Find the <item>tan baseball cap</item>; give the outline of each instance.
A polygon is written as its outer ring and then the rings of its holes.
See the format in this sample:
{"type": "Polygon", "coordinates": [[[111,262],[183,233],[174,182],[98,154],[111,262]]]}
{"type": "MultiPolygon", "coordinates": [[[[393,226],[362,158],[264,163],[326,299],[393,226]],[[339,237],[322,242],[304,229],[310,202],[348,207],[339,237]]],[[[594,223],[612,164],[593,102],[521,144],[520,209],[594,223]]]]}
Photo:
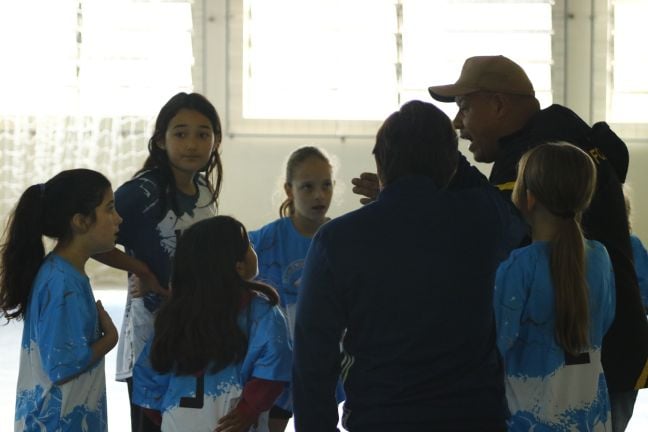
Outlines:
{"type": "Polygon", "coordinates": [[[525,72],[518,64],[506,57],[499,55],[497,56],[479,56],[467,58],[463,66],[459,79],[453,84],[428,87],[429,92],[434,99],[443,102],[455,102],[455,97],[465,95],[479,91],[484,91],[529,96],[535,95],[533,86],[525,72]]]}

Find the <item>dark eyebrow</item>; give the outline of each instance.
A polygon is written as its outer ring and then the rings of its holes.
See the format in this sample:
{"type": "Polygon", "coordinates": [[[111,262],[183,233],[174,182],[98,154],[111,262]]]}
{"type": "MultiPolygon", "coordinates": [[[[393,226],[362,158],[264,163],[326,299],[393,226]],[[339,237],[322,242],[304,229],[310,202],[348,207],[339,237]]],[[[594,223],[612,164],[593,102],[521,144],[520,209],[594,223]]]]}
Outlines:
{"type": "MultiPolygon", "coordinates": [[[[184,124],[180,124],[173,126],[172,130],[173,129],[181,128],[185,127],[187,127],[190,125],[184,124]]],[[[198,127],[202,129],[206,129],[210,130],[212,129],[211,126],[207,125],[199,125],[198,127]]]]}

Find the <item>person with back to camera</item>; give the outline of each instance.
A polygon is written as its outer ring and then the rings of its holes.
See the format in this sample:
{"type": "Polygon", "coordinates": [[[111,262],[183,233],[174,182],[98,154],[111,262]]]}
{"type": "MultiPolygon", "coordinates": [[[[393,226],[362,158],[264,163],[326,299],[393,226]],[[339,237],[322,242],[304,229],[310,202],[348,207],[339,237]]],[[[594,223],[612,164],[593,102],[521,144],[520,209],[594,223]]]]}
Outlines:
{"type": "Polygon", "coordinates": [[[257,274],[257,257],[243,225],[232,217],[217,216],[196,223],[181,234],[174,260],[170,297],[163,304],[155,320],[155,333],[138,359],[133,374],[133,401],[148,409],[155,410],[163,431],[268,432],[268,411],[290,380],[291,352],[287,324],[277,305],[279,299],[275,290],[269,286],[252,280],[257,274]]]}
{"type": "MultiPolygon", "coordinates": [[[[330,159],[319,149],[311,146],[304,146],[291,153],[286,164],[284,187],[286,197],[279,209],[280,218],[249,234],[259,258],[259,280],[276,288],[279,295],[281,308],[287,318],[292,342],[294,332],[296,304],[301,281],[304,260],[313,237],[318,229],[330,219],[326,216],[331,202],[334,184],[330,159]]],[[[287,389],[270,412],[270,432],[283,432],[292,414],[292,393],[287,389]]],[[[338,400],[343,400],[341,388],[338,400]]]]}
{"type": "MultiPolygon", "coordinates": [[[[623,431],[631,417],[638,389],[648,387],[648,322],[644,313],[632,260],[628,226],[622,188],[628,170],[628,152],[624,143],[602,122],[590,127],[572,111],[556,104],[541,110],[532,85],[523,69],[513,61],[503,56],[479,56],[466,59],[457,83],[428,88],[432,97],[443,102],[456,102],[459,109],[453,122],[461,137],[470,141],[470,150],[477,162],[494,163],[488,180],[509,197],[515,180],[517,163],[526,151],[547,141],[567,141],[589,153],[597,165],[597,184],[591,204],[583,216],[583,227],[587,237],[604,243],[614,267],[616,293],[616,305],[615,320],[603,340],[602,359],[610,397],[613,431],[623,431]]],[[[364,173],[354,181],[354,192],[367,196],[362,201],[369,201],[376,193],[377,182],[374,174],[364,173]]]]}
{"type": "Polygon", "coordinates": [[[297,432],[335,431],[338,419],[335,387],[341,372],[346,398],[342,425],[351,432],[403,432],[429,430],[505,431],[507,414],[501,358],[495,344],[495,326],[492,298],[496,267],[506,253],[507,226],[522,223],[511,213],[509,204],[476,168],[470,166],[457,150],[457,136],[448,117],[431,104],[413,100],[388,117],[378,131],[373,151],[382,188],[376,202],[332,220],[321,227],[314,238],[306,258],[296,316],[293,372],[295,423],[297,432]],[[343,356],[340,352],[340,341],[344,331],[343,356]],[[341,371],[341,356],[345,361],[341,371]]]}
{"type": "Polygon", "coordinates": [[[506,393],[511,416],[509,423],[509,431],[550,430],[611,430],[609,398],[601,361],[601,348],[603,337],[614,319],[615,303],[614,277],[611,262],[604,246],[595,240],[585,240],[579,222],[592,197],[596,181],[596,169],[593,161],[585,152],[568,143],[551,143],[536,146],[522,157],[512,195],[513,202],[531,226],[532,245],[515,250],[497,271],[494,298],[498,347],[503,357],[506,373],[506,393]]]}
{"type": "MultiPolygon", "coordinates": [[[[195,93],[177,93],[162,107],[156,119],[154,132],[148,143],[149,154],[142,169],[115,191],[117,208],[124,219],[117,242],[125,247],[125,253],[117,249],[93,257],[101,262],[129,273],[129,287],[117,355],[117,380],[127,382],[131,399],[133,365],[153,331],[153,320],[162,298],[167,295],[172,259],[179,234],[195,222],[215,215],[222,178],[222,167],[218,149],[221,141],[221,123],[214,106],[202,95],[195,93]],[[212,174],[215,170],[216,182],[212,183],[212,174]]],[[[132,431],[160,431],[158,427],[149,420],[138,406],[131,403],[132,431]]]]}
{"type": "Polygon", "coordinates": [[[90,255],[113,249],[121,219],[116,210],[110,182],[100,173],[86,169],[75,169],[61,172],[45,183],[30,186],[21,196],[10,218],[1,249],[0,294],[0,308],[5,319],[24,319],[16,398],[15,431],[107,431],[106,388],[103,357],[117,344],[117,330],[100,301],[96,302],[84,267],[90,255]],[[57,240],[53,251],[45,255],[43,235],[57,240]]]}

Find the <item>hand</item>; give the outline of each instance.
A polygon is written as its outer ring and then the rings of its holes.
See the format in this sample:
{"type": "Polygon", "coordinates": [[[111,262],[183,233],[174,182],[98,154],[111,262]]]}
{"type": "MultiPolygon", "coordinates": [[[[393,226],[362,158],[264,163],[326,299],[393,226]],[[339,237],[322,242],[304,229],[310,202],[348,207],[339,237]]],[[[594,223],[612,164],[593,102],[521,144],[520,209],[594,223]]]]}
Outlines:
{"type": "Polygon", "coordinates": [[[148,272],[139,276],[132,274],[129,278],[132,287],[131,294],[133,298],[137,298],[142,297],[151,292],[155,293],[163,297],[168,297],[169,293],[169,290],[162,287],[159,283],[156,277],[152,272],[148,272]]]}
{"type": "Polygon", "coordinates": [[[113,346],[117,343],[118,337],[118,333],[116,328],[112,320],[109,315],[104,308],[100,300],[96,301],[96,305],[100,327],[103,334],[106,337],[110,340],[113,346]]]}
{"type": "Polygon", "coordinates": [[[251,418],[243,413],[241,410],[234,408],[233,410],[219,420],[216,428],[213,432],[247,432],[251,427],[257,423],[257,418],[251,418]]]}
{"type": "Polygon", "coordinates": [[[359,200],[363,204],[367,204],[375,200],[378,195],[379,191],[379,183],[377,175],[373,173],[362,173],[359,178],[353,178],[351,181],[354,186],[352,190],[354,193],[365,196],[359,200]]]}

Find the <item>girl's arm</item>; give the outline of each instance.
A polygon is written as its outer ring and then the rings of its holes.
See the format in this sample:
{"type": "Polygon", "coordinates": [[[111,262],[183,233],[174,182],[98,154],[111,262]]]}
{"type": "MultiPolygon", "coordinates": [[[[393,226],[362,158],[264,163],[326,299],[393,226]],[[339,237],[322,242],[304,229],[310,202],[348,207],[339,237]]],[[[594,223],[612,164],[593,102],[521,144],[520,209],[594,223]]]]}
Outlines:
{"type": "Polygon", "coordinates": [[[257,378],[253,378],[248,381],[244,387],[241,399],[235,408],[225,416],[220,419],[214,432],[233,432],[246,431],[257,422],[258,418],[261,413],[270,409],[286,386],[286,382],[274,381],[257,378]]]}
{"type": "MultiPolygon", "coordinates": [[[[90,364],[94,364],[104,357],[107,353],[111,351],[117,343],[118,339],[118,333],[116,328],[110,317],[103,307],[101,301],[97,301],[96,304],[99,322],[102,333],[102,337],[100,338],[90,346],[91,353],[90,364]]],[[[57,385],[61,385],[72,380],[80,374],[75,374],[75,375],[68,377],[56,382],[57,385]]]]}
{"type": "Polygon", "coordinates": [[[113,322],[108,314],[103,307],[100,300],[96,302],[99,321],[102,333],[103,334],[101,338],[91,345],[92,354],[91,363],[92,364],[104,357],[117,343],[118,339],[118,332],[113,322]]]}
{"type": "Polygon", "coordinates": [[[141,297],[151,291],[160,295],[166,296],[168,291],[161,286],[155,275],[144,262],[134,257],[128,255],[117,248],[113,248],[111,251],[94,255],[93,258],[104,264],[114,268],[126,271],[137,276],[141,280],[139,284],[134,285],[140,288],[135,290],[132,293],[134,297],[141,297]]]}

